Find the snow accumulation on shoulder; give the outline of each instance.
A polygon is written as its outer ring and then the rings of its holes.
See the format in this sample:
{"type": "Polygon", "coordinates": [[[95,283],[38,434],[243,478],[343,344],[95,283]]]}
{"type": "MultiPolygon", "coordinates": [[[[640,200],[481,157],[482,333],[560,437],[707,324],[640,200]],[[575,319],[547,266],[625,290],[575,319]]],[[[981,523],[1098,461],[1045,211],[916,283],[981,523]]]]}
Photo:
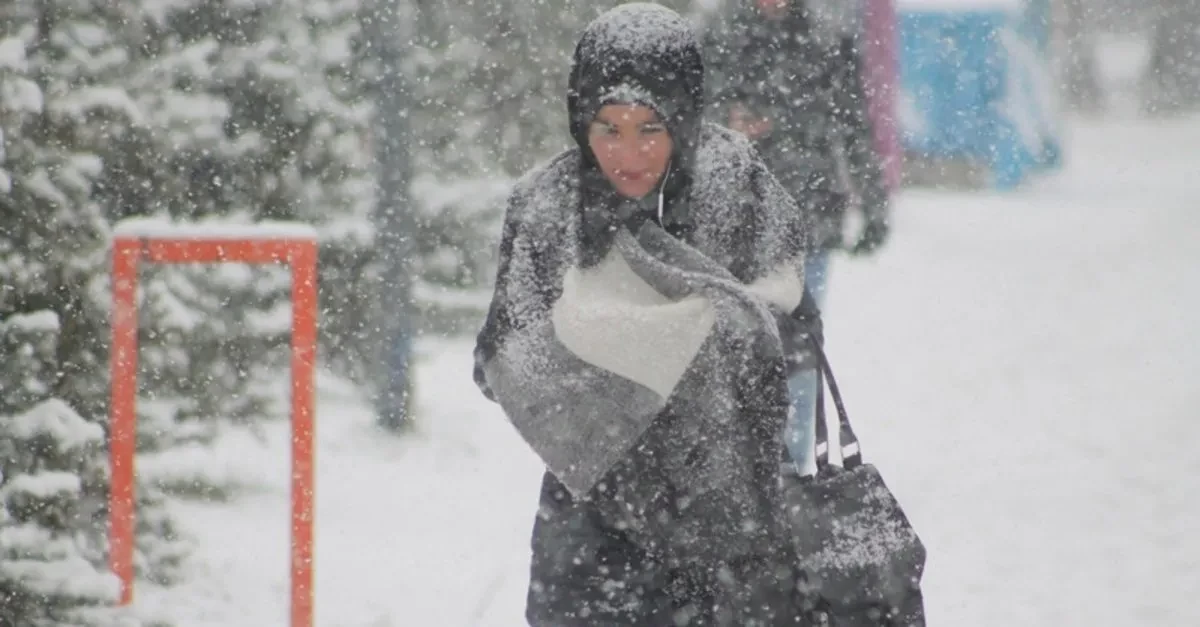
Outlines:
{"type": "Polygon", "coordinates": [[[696,38],[690,24],[679,14],[664,6],[647,2],[633,2],[621,5],[602,14],[590,23],[585,31],[597,50],[623,49],[635,52],[651,52],[695,43],[696,38]]]}
{"type": "Polygon", "coordinates": [[[303,223],[275,221],[254,223],[217,221],[193,223],[177,223],[159,218],[135,218],[122,221],[115,227],[113,233],[115,237],[173,238],[190,239],[243,239],[252,238],[317,240],[317,231],[311,226],[303,223]]]}

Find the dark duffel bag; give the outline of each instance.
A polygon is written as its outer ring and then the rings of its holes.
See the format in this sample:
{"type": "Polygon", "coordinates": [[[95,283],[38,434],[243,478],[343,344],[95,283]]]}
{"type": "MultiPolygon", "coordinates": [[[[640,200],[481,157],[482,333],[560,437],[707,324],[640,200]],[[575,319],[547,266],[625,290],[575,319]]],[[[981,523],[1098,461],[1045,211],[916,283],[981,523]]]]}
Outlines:
{"type": "Polygon", "coordinates": [[[875,466],[863,462],[857,438],[851,426],[835,380],[819,338],[809,342],[817,359],[818,373],[815,439],[818,474],[811,476],[784,475],[784,496],[802,563],[813,592],[826,601],[828,624],[837,627],[921,627],[925,625],[923,600],[920,585],[926,559],[926,549],[875,466]],[[842,466],[831,465],[823,393],[826,383],[837,409],[842,466]]]}

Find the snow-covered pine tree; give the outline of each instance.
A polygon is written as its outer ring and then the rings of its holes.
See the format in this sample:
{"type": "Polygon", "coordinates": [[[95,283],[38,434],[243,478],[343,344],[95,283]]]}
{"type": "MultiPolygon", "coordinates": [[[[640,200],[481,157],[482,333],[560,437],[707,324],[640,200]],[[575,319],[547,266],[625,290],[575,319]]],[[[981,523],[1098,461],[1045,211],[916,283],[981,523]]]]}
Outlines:
{"type": "MultiPolygon", "coordinates": [[[[131,92],[147,116],[142,143],[115,157],[125,178],[114,179],[110,192],[125,216],[156,216],[172,221],[254,222],[264,220],[294,220],[314,225],[321,236],[322,359],[342,351],[363,318],[357,293],[366,275],[372,233],[368,220],[375,187],[367,142],[370,108],[356,74],[357,0],[260,0],[256,1],[186,0],[156,7],[157,13],[147,29],[131,92]]],[[[147,276],[161,278],[156,288],[147,289],[147,307],[171,314],[155,333],[189,338],[189,355],[144,356],[161,383],[192,405],[176,412],[178,421],[190,416],[269,414],[262,402],[235,381],[249,381],[267,365],[286,368],[286,362],[264,359],[264,355],[281,356],[289,328],[289,278],[283,267],[220,266],[148,270],[147,276]],[[203,391],[210,384],[223,392],[217,396],[203,391]]],[[[197,436],[207,437],[202,421],[197,436]]]]}
{"type": "MultiPolygon", "coordinates": [[[[116,599],[117,579],[106,570],[105,493],[107,482],[104,430],[97,422],[87,420],[53,393],[63,375],[58,365],[61,324],[55,311],[44,311],[14,315],[0,320],[0,432],[0,627],[104,624],[116,599]]],[[[143,564],[152,566],[159,578],[182,559],[181,544],[171,541],[175,534],[172,521],[165,516],[160,493],[143,485],[139,499],[139,550],[143,564]]]]}
{"type": "MultiPolygon", "coordinates": [[[[25,626],[77,624],[72,617],[91,604],[107,605],[112,593],[111,581],[104,573],[106,504],[108,487],[103,425],[107,409],[107,218],[94,192],[105,171],[102,155],[112,131],[135,124],[139,115],[121,81],[127,57],[127,16],[116,10],[133,6],[62,0],[0,4],[0,257],[0,503],[0,624],[25,626]]],[[[164,579],[181,554],[158,493],[144,484],[138,488],[141,574],[164,579]]]]}
{"type": "MultiPolygon", "coordinates": [[[[138,217],[182,224],[210,221],[253,221],[252,205],[230,173],[238,171],[227,154],[231,147],[226,130],[231,106],[224,94],[212,88],[211,78],[219,69],[220,38],[237,36],[228,24],[203,22],[196,3],[150,4],[128,20],[129,54],[123,83],[141,116],[133,124],[108,127],[109,141],[102,153],[106,169],[94,195],[111,222],[138,217]]],[[[285,268],[232,264],[143,266],[140,275],[139,448],[148,453],[188,441],[209,442],[229,423],[253,422],[272,415],[270,397],[257,385],[275,354],[270,349],[286,341],[288,276],[285,268]]],[[[214,488],[201,477],[184,477],[170,486],[174,491],[187,490],[205,496],[214,488]]]]}
{"type": "MultiPolygon", "coordinates": [[[[10,3],[0,10],[0,135],[4,136],[0,158],[0,554],[0,626],[55,625],[80,607],[112,599],[113,587],[94,558],[102,551],[96,513],[104,502],[103,430],[96,420],[84,420],[62,396],[71,392],[69,381],[82,378],[63,361],[63,326],[77,322],[79,295],[67,286],[78,283],[84,266],[94,260],[103,239],[103,221],[87,194],[99,168],[97,156],[78,146],[70,106],[80,104],[83,113],[104,114],[104,105],[93,100],[94,107],[64,98],[63,86],[73,82],[69,66],[61,68],[62,80],[49,78],[45,58],[66,56],[51,52],[69,36],[59,21],[26,3],[10,3]]],[[[103,43],[81,47],[75,61],[103,48],[103,43]]]]}
{"type": "Polygon", "coordinates": [[[567,145],[563,99],[570,38],[580,14],[563,2],[499,0],[482,4],[459,1],[421,4],[406,67],[414,86],[413,133],[413,193],[416,228],[416,267],[427,308],[440,312],[434,319],[443,320],[465,317],[475,326],[479,307],[462,307],[461,291],[486,291],[493,274],[495,239],[503,209],[502,201],[513,177],[567,145]]]}
{"type": "Polygon", "coordinates": [[[58,364],[59,317],[50,310],[0,318],[0,426],[0,625],[7,627],[75,624],[80,608],[110,603],[116,598],[116,578],[102,569],[103,541],[94,522],[102,517],[102,501],[86,489],[89,484],[104,483],[104,433],[101,425],[85,419],[53,394],[61,374],[58,364]]]}
{"type": "MultiPolygon", "coordinates": [[[[629,0],[580,1],[576,0],[497,0],[485,3],[458,0],[421,6],[413,59],[420,99],[414,126],[421,131],[419,146],[428,151],[419,161],[440,175],[476,178],[482,176],[515,176],[571,144],[567,131],[565,96],[570,59],[578,37],[587,23],[606,10],[629,0]]],[[[692,0],[668,0],[661,3],[687,15],[692,0]]]]}

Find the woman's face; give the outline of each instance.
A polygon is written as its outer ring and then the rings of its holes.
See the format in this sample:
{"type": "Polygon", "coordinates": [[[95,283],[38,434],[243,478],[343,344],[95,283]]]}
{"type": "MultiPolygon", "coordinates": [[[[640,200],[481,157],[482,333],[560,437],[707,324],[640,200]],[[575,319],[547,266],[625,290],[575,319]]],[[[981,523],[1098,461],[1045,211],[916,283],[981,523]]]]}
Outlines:
{"type": "Polygon", "coordinates": [[[668,166],[673,149],[671,137],[653,109],[642,105],[610,104],[602,107],[588,128],[588,142],[604,175],[621,195],[630,198],[641,198],[655,190],[668,166]]]}

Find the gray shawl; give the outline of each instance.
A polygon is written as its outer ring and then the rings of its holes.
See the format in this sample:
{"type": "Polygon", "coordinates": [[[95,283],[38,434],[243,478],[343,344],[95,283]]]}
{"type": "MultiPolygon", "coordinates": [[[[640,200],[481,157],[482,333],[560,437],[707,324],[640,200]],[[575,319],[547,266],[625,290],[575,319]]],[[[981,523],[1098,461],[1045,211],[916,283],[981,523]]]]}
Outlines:
{"type": "Polygon", "coordinates": [[[592,498],[611,524],[630,533],[641,544],[687,561],[763,553],[764,537],[779,533],[778,461],[781,431],[788,409],[779,321],[798,305],[802,294],[802,257],[807,234],[805,219],[742,137],[710,125],[703,133],[687,205],[695,230],[685,243],[649,222],[636,234],[622,227],[606,255],[586,269],[579,263],[578,152],[570,151],[519,183],[509,203],[494,302],[477,348],[477,378],[486,394],[498,401],[519,433],[575,498],[592,498]]]}

